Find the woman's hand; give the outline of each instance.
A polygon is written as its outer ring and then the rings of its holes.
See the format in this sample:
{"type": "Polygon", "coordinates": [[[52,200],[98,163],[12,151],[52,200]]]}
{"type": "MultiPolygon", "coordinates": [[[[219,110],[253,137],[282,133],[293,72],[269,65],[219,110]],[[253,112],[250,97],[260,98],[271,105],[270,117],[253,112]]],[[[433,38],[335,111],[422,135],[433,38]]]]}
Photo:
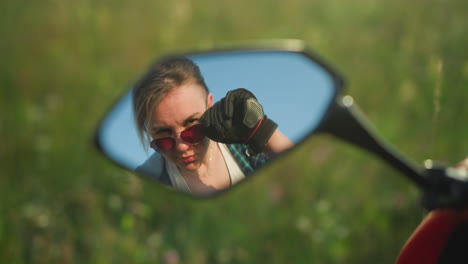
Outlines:
{"type": "Polygon", "coordinates": [[[262,152],[265,146],[277,128],[277,124],[266,116],[263,111],[263,108],[254,95],[248,89],[240,88],[228,92],[224,98],[223,98],[206,111],[201,118],[201,122],[204,127],[208,137],[215,141],[229,144],[234,143],[248,144],[252,150],[257,153],[262,152]]]}

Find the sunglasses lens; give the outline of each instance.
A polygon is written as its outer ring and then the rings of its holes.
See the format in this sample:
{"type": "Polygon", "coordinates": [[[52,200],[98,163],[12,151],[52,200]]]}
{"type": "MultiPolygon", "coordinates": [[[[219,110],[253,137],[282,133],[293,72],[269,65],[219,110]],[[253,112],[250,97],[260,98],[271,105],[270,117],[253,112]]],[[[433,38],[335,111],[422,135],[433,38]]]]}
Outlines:
{"type": "Polygon", "coordinates": [[[175,144],[174,139],[170,138],[161,138],[159,139],[155,139],[151,142],[151,146],[154,150],[158,151],[167,151],[172,149],[175,144]]]}
{"type": "Polygon", "coordinates": [[[182,139],[184,141],[191,144],[195,144],[199,143],[205,138],[205,134],[203,130],[202,125],[195,125],[183,131],[180,136],[182,139]]]}
{"type": "MultiPolygon", "coordinates": [[[[201,142],[205,137],[205,134],[203,130],[202,125],[195,125],[181,132],[180,137],[184,142],[191,144],[197,144],[201,142]]],[[[175,144],[176,144],[175,139],[174,139],[170,137],[165,137],[167,138],[161,138],[152,140],[150,144],[151,147],[156,151],[168,151],[174,148],[175,144]]]]}

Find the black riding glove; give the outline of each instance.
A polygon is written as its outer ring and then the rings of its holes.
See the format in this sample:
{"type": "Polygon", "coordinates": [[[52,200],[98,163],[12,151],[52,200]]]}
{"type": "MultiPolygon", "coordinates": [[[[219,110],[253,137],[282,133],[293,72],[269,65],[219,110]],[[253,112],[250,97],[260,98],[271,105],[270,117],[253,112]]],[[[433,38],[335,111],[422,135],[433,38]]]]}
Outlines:
{"type": "Polygon", "coordinates": [[[277,127],[276,123],[264,115],[263,108],[251,92],[243,88],[238,88],[227,93],[225,97],[216,103],[204,113],[201,118],[201,122],[205,129],[207,136],[212,140],[228,144],[236,143],[247,144],[254,152],[259,153],[261,152],[277,127]]]}

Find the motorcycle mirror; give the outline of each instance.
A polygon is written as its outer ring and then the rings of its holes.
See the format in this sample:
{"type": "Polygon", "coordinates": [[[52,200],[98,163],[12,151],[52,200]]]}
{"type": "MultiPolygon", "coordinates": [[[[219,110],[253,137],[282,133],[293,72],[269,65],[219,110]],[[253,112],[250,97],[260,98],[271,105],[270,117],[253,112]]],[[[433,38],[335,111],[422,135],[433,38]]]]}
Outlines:
{"type": "MultiPolygon", "coordinates": [[[[288,40],[276,42],[262,43],[260,47],[236,48],[231,48],[214,51],[179,54],[164,57],[162,60],[173,57],[185,56],[194,62],[200,69],[206,83],[216,102],[224,97],[228,91],[238,88],[245,88],[253,92],[263,107],[265,114],[277,123],[282,133],[297,145],[320,127],[325,117],[334,103],[342,87],[342,79],[327,66],[315,55],[305,49],[302,41],[288,40]]],[[[97,129],[95,140],[98,148],[115,163],[131,171],[138,171],[140,175],[146,178],[158,181],[161,174],[165,172],[167,164],[161,154],[149,148],[144,148],[145,142],[140,142],[135,124],[132,101],[132,88],[112,107],[97,129]],[[145,163],[150,166],[140,166],[145,163]]],[[[251,177],[256,173],[250,173],[245,177],[251,177]]],[[[165,180],[166,185],[174,185],[165,180]]],[[[192,193],[189,188],[184,192],[192,193]]],[[[208,196],[202,193],[198,196],[208,196]]]]}
{"type": "MultiPolygon", "coordinates": [[[[246,88],[252,91],[262,105],[266,115],[277,123],[281,132],[297,146],[306,138],[315,133],[324,133],[332,135],[376,155],[389,165],[403,174],[419,188],[424,191],[430,188],[431,184],[423,169],[415,165],[384,141],[377,137],[377,133],[372,129],[370,123],[361,112],[351,96],[341,96],[343,81],[336,73],[314,54],[307,50],[302,41],[284,41],[263,43],[259,46],[193,53],[179,54],[167,57],[157,61],[163,61],[167,58],[185,56],[197,64],[215,101],[220,100],[229,91],[239,88],[246,88]]],[[[161,175],[168,175],[166,167],[170,165],[159,152],[148,151],[140,144],[137,134],[133,114],[132,89],[120,99],[103,120],[96,133],[95,139],[97,147],[108,157],[117,164],[132,171],[137,171],[145,177],[174,186],[174,182],[182,182],[184,192],[193,194],[185,181],[172,177],[166,177],[161,181],[161,175]]],[[[194,194],[203,197],[211,196],[214,192],[202,193],[194,194]]],[[[246,173],[245,177],[252,177],[255,171],[246,173]]],[[[286,151],[280,155],[285,155],[290,151],[286,151]]],[[[273,157],[266,164],[273,162],[273,157]]]]}

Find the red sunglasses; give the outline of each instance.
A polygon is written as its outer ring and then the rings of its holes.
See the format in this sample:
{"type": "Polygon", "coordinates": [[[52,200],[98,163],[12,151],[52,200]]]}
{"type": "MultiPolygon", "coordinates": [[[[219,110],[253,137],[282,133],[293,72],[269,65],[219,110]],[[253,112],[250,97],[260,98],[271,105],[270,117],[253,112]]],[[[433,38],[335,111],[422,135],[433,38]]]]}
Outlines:
{"type": "MultiPolygon", "coordinates": [[[[183,142],[193,145],[199,144],[205,137],[205,133],[201,124],[197,124],[190,127],[176,134],[180,134],[180,137],[183,142]]],[[[163,138],[158,138],[151,141],[150,146],[156,151],[163,151],[163,152],[172,150],[176,144],[176,140],[172,137],[165,137],[163,138]]]]}

